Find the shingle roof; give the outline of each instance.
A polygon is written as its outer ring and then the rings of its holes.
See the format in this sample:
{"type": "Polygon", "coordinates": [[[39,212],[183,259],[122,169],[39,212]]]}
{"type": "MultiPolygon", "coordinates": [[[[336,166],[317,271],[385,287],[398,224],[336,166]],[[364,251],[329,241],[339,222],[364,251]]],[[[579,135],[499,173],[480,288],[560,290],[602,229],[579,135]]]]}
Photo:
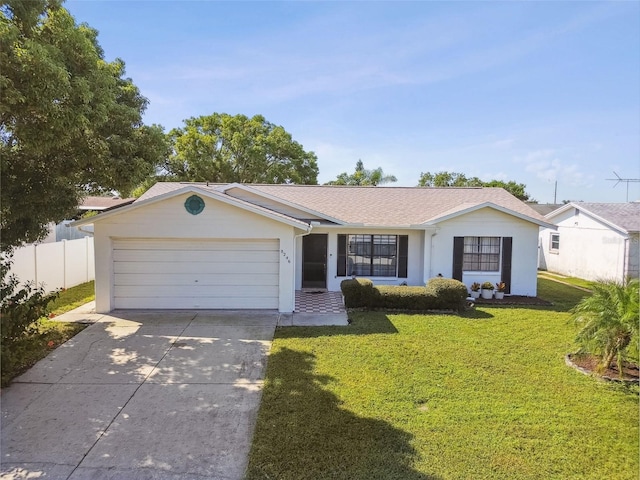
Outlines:
{"type": "Polygon", "coordinates": [[[501,188],[438,188],[416,187],[364,187],[330,186],[276,185],[256,185],[250,187],[321,212],[350,223],[360,223],[383,226],[414,225],[422,224],[451,213],[459,212],[489,202],[524,216],[544,222],[545,219],[521,201],[501,188]]]}
{"type": "MultiPolygon", "coordinates": [[[[501,188],[437,188],[415,187],[362,187],[340,186],[286,185],[252,185],[245,186],[256,192],[261,192],[280,199],[308,210],[312,210],[333,218],[339,219],[349,224],[360,224],[380,226],[406,226],[423,224],[442,217],[446,214],[455,213],[484,204],[490,203],[538,223],[548,224],[547,220],[526,204],[501,188]]],[[[155,185],[137,201],[142,201],[190,185],[197,185],[200,189],[221,190],[221,184],[163,182],[155,185]]]]}
{"type": "Polygon", "coordinates": [[[83,198],[79,206],[79,210],[106,210],[130,204],[134,202],[135,198],[126,198],[99,196],[88,196],[83,198]]]}
{"type": "Polygon", "coordinates": [[[622,203],[599,203],[577,202],[571,202],[578,208],[591,213],[612,224],[630,233],[640,232],[640,202],[622,203]]]}
{"type": "Polygon", "coordinates": [[[545,204],[527,203],[527,205],[528,205],[537,212],[542,215],[546,215],[556,210],[564,205],[565,204],[545,204]]]}

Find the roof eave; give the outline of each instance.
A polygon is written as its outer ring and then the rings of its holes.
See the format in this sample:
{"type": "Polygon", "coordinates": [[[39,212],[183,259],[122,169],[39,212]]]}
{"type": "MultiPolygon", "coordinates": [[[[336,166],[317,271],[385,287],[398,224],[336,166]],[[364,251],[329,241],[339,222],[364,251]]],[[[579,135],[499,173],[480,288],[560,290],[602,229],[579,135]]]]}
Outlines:
{"type": "Polygon", "coordinates": [[[565,212],[571,208],[575,208],[581,212],[590,216],[600,222],[606,225],[612,229],[623,235],[628,235],[634,233],[596,214],[577,203],[569,202],[569,203],[545,216],[545,218],[550,218],[554,217],[558,214],[565,212]]]}
{"type": "Polygon", "coordinates": [[[478,210],[484,208],[491,208],[506,214],[537,225],[544,228],[557,229],[556,225],[536,219],[502,206],[489,202],[484,202],[446,215],[434,217],[424,222],[424,225],[430,225],[434,226],[441,222],[455,218],[478,210]]]}
{"type": "Polygon", "coordinates": [[[255,189],[247,185],[238,183],[233,183],[224,186],[220,191],[228,195],[227,191],[233,188],[237,188],[287,206],[310,214],[335,223],[339,225],[349,225],[349,223],[337,218],[329,216],[323,213],[303,206],[298,204],[264,192],[255,189]]]}
{"type": "Polygon", "coordinates": [[[305,222],[282,214],[272,212],[266,208],[260,207],[222,193],[213,192],[194,186],[186,186],[186,187],[167,192],[142,201],[131,204],[117,209],[104,212],[92,217],[75,221],[68,225],[76,227],[93,224],[97,221],[101,221],[112,216],[128,212],[177,196],[187,193],[198,193],[208,198],[216,200],[271,219],[306,231],[310,231],[311,225],[305,222]]]}

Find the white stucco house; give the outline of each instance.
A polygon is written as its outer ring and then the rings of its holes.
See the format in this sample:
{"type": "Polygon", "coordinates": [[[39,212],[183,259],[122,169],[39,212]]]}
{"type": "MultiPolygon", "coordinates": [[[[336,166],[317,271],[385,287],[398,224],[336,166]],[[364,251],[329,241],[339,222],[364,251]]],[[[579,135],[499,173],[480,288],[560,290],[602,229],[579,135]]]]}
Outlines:
{"type": "Polygon", "coordinates": [[[540,268],[548,271],[590,280],[609,280],[624,281],[629,277],[638,278],[640,270],[640,203],[601,203],[571,202],[549,213],[545,217],[549,222],[557,225],[557,230],[540,229],[540,268]]]}
{"type": "Polygon", "coordinates": [[[511,294],[536,296],[538,233],[540,227],[553,227],[545,218],[501,188],[429,188],[177,183],[158,183],[131,205],[75,222],[76,226],[94,224],[96,291],[96,310],[104,313],[118,308],[255,309],[277,309],[282,312],[293,312],[296,289],[340,290],[340,281],[353,275],[371,278],[375,283],[420,285],[438,274],[459,279],[468,285],[475,281],[505,281],[511,294]]]}

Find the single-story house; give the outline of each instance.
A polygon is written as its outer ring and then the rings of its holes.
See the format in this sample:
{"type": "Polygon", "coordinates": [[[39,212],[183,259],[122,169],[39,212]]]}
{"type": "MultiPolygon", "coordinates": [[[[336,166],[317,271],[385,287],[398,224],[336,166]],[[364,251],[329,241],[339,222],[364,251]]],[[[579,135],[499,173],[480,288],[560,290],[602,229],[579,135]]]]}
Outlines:
{"type": "Polygon", "coordinates": [[[116,308],[265,309],[293,312],[296,289],[340,290],[341,281],[353,275],[371,278],[375,283],[420,285],[438,274],[459,279],[468,285],[476,281],[505,282],[510,294],[536,296],[538,227],[554,228],[542,216],[502,188],[428,188],[218,184],[165,182],[157,183],[133,204],[73,223],[77,226],[94,224],[96,288],[96,310],[104,313],[116,308]]]}
{"type": "Polygon", "coordinates": [[[542,228],[540,234],[540,268],[548,271],[590,280],[610,280],[623,281],[629,277],[638,278],[640,270],[640,202],[622,203],[601,203],[571,202],[545,215],[547,221],[556,225],[556,230],[542,228]]]}

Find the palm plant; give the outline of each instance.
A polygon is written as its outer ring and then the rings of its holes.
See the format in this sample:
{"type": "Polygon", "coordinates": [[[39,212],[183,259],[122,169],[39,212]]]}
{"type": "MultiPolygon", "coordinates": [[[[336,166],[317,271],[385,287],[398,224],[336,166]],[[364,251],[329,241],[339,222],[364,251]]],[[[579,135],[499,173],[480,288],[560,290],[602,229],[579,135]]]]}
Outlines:
{"type": "Polygon", "coordinates": [[[581,328],[575,339],[580,346],[580,351],[584,353],[590,353],[601,358],[598,367],[601,371],[608,369],[615,359],[621,376],[622,376],[623,361],[633,352],[637,356],[639,344],[639,283],[637,278],[624,283],[609,281],[600,281],[593,284],[593,294],[579,302],[572,310],[572,320],[581,328]]]}
{"type": "Polygon", "coordinates": [[[386,175],[383,171],[381,167],[373,170],[365,169],[362,160],[358,160],[354,173],[350,175],[345,172],[338,175],[336,179],[327,183],[327,185],[345,185],[368,186],[375,186],[383,184],[396,182],[397,178],[392,175],[386,175]]]}

